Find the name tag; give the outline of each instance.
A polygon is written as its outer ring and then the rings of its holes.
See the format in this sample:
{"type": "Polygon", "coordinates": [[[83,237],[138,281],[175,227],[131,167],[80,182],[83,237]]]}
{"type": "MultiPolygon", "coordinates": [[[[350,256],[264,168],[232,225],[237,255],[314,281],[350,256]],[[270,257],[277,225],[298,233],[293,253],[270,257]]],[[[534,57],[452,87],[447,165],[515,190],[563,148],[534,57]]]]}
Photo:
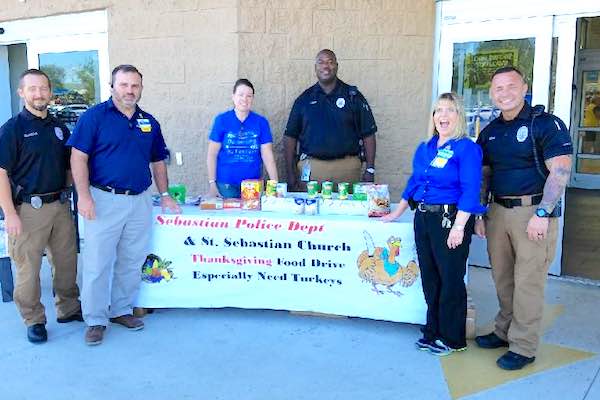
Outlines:
{"type": "Polygon", "coordinates": [[[435,168],[444,168],[446,165],[449,159],[451,159],[453,155],[453,151],[447,148],[444,148],[439,150],[436,156],[429,165],[435,168]]]}
{"type": "Polygon", "coordinates": [[[152,130],[151,124],[149,119],[146,119],[140,118],[138,119],[137,120],[137,127],[144,133],[150,133],[152,130]]]}

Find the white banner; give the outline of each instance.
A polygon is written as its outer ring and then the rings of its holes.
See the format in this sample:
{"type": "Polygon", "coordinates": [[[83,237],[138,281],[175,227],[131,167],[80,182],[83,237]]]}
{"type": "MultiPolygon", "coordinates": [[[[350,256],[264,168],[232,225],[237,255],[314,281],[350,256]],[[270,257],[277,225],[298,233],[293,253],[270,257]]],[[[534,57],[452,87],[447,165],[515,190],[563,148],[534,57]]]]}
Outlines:
{"type": "Polygon", "coordinates": [[[411,218],[403,222],[385,224],[374,218],[344,216],[294,216],[285,214],[231,211],[201,211],[196,208],[185,207],[182,215],[155,214],[153,224],[152,252],[142,269],[143,280],[136,306],[153,308],[184,307],[202,307],[209,308],[230,307],[318,312],[401,322],[425,323],[426,310],[416,252],[411,218]]]}

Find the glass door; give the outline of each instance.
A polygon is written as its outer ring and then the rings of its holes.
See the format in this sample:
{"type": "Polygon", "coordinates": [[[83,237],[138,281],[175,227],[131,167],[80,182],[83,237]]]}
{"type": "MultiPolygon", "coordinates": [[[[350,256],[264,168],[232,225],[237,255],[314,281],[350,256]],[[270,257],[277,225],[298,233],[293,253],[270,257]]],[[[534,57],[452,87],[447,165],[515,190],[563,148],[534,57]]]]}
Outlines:
{"type": "Polygon", "coordinates": [[[572,176],[572,186],[587,189],[600,189],[600,50],[581,50],[579,54],[577,93],[577,99],[575,115],[576,124],[572,124],[574,144],[574,172],[572,176]]]}
{"type": "Polygon", "coordinates": [[[478,22],[444,26],[440,40],[438,93],[453,91],[462,96],[465,104],[469,134],[475,138],[488,123],[499,115],[489,97],[490,78],[493,72],[500,67],[511,66],[519,68],[525,75],[529,88],[526,98],[530,103],[548,105],[548,89],[550,85],[550,68],[552,53],[552,17],[542,17],[523,20],[478,22]]]}
{"type": "Polygon", "coordinates": [[[100,35],[82,35],[71,40],[66,43],[59,43],[55,40],[32,40],[28,45],[28,62],[30,67],[42,69],[51,79],[53,90],[53,96],[49,109],[51,113],[64,123],[72,131],[80,115],[92,106],[107,98],[109,94],[108,79],[102,84],[99,76],[109,77],[107,52],[103,44],[104,38],[100,35]]]}

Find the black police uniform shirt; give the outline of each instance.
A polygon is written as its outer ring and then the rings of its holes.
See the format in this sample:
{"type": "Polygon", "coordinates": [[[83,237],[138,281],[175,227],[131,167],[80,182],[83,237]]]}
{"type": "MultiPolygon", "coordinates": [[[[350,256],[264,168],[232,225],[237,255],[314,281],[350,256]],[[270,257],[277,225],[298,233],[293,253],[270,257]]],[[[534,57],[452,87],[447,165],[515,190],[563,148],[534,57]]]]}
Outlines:
{"type": "Polygon", "coordinates": [[[300,152],[312,157],[320,159],[336,159],[351,155],[358,155],[360,150],[359,139],[375,134],[377,127],[372,112],[365,98],[355,87],[351,87],[338,78],[336,86],[331,93],[326,94],[318,83],[304,91],[295,101],[291,111],[284,135],[298,139],[300,146],[300,152]]]}
{"type": "Polygon", "coordinates": [[[555,116],[544,112],[534,118],[533,108],[526,102],[523,108],[514,120],[506,121],[500,116],[494,120],[482,131],[477,140],[483,151],[483,164],[491,167],[492,173],[490,183],[490,190],[494,196],[522,196],[542,193],[546,179],[540,175],[536,166],[532,140],[534,135],[541,171],[547,173],[544,161],[553,157],[572,154],[572,145],[569,132],[562,120],[555,116]]]}
{"type": "Polygon", "coordinates": [[[70,168],[70,148],[66,147],[66,142],[70,135],[68,128],[54,117],[49,115],[43,119],[32,114],[24,107],[20,113],[6,122],[0,129],[0,167],[6,170],[13,185],[13,191],[18,185],[22,188],[19,193],[23,195],[40,194],[55,192],[65,189],[66,181],[66,173],[70,168]]]}

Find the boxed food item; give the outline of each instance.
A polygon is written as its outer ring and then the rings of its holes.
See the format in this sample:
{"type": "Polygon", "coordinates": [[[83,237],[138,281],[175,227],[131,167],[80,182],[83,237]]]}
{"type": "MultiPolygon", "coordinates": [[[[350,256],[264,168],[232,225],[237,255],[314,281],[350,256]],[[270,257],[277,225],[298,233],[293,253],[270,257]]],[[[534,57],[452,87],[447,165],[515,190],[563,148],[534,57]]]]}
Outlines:
{"type": "Polygon", "coordinates": [[[276,197],[281,198],[285,198],[287,195],[287,189],[288,187],[286,182],[278,182],[276,186],[276,197]]]}
{"type": "Polygon", "coordinates": [[[352,200],[366,201],[367,199],[367,188],[372,185],[374,184],[370,183],[366,183],[361,182],[357,183],[353,183],[353,189],[352,200]]]}
{"type": "Polygon", "coordinates": [[[372,184],[367,187],[368,205],[368,217],[380,217],[386,215],[390,213],[390,198],[388,186],[387,184],[372,184]]]}
{"type": "Polygon", "coordinates": [[[319,210],[318,205],[319,204],[318,199],[313,199],[307,198],[309,199],[305,199],[304,212],[307,215],[317,215],[319,210]]]}
{"type": "Polygon", "coordinates": [[[202,210],[218,210],[223,209],[223,199],[221,198],[216,197],[212,198],[202,198],[199,205],[202,210]]]}
{"type": "Polygon", "coordinates": [[[241,199],[235,198],[227,198],[223,200],[223,209],[240,209],[241,207],[241,199]]]}
{"type": "Polygon", "coordinates": [[[266,196],[273,197],[277,196],[277,189],[278,181],[276,180],[267,180],[266,184],[266,188],[265,192],[266,196]]]}
{"type": "Polygon", "coordinates": [[[249,210],[256,210],[260,209],[260,200],[262,189],[262,180],[243,180],[241,183],[241,193],[242,209],[249,210]]]}
{"type": "Polygon", "coordinates": [[[303,214],[305,210],[305,199],[300,197],[296,197],[292,200],[294,200],[292,211],[293,214],[303,214]]]}
{"type": "Polygon", "coordinates": [[[179,204],[185,204],[186,196],[186,186],[182,184],[176,184],[168,187],[168,192],[171,197],[179,204]]]}

